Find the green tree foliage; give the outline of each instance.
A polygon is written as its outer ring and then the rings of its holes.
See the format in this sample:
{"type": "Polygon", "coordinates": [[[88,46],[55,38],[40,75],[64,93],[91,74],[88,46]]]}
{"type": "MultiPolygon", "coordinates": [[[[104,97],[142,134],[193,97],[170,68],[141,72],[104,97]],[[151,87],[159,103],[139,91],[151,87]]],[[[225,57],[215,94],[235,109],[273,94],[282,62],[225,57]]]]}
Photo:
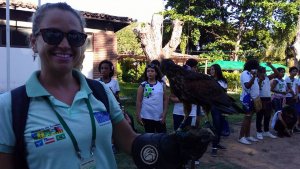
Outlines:
{"type": "Polygon", "coordinates": [[[118,63],[120,66],[120,72],[122,72],[121,76],[118,75],[118,79],[121,81],[128,82],[141,82],[143,78],[143,74],[146,67],[146,63],[144,62],[138,62],[134,60],[136,59],[130,58],[125,58],[127,59],[119,60],[118,63]]]}
{"type": "MultiPolygon", "coordinates": [[[[241,60],[245,60],[249,56],[267,60],[267,56],[275,57],[281,60],[285,58],[285,51],[295,38],[297,19],[300,9],[300,0],[214,0],[168,0],[166,4],[166,10],[164,14],[166,18],[172,20],[177,18],[184,21],[183,36],[188,37],[188,42],[185,42],[189,48],[194,48],[198,41],[202,51],[209,51],[218,52],[223,51],[227,58],[232,59],[230,53],[236,50],[236,53],[241,60]]],[[[170,26],[166,23],[166,27],[170,26]]]]}
{"type": "Polygon", "coordinates": [[[296,34],[297,22],[298,17],[300,9],[300,0],[290,0],[288,1],[278,1],[279,3],[279,7],[273,7],[276,9],[274,13],[275,13],[274,17],[275,16],[273,24],[274,24],[273,31],[273,37],[274,41],[272,45],[273,49],[272,51],[270,48],[270,55],[276,56],[279,58],[283,58],[287,57],[286,51],[287,51],[290,45],[294,42],[296,34]]]}
{"type": "Polygon", "coordinates": [[[138,23],[135,22],[130,25],[122,29],[116,33],[118,46],[117,52],[118,50],[118,54],[128,54],[139,55],[143,55],[143,51],[141,47],[141,44],[136,36],[133,31],[134,28],[137,27],[138,23]]]}

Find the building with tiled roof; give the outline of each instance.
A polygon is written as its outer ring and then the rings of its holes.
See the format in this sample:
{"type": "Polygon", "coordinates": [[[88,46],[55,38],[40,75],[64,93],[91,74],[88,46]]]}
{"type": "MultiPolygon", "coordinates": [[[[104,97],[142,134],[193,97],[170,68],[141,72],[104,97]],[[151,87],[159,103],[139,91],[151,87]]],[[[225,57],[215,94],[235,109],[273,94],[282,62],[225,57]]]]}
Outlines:
{"type": "MultiPolygon", "coordinates": [[[[133,22],[132,18],[115,16],[99,13],[93,13],[85,11],[80,11],[86,20],[87,25],[85,30],[88,35],[88,45],[85,54],[85,58],[82,71],[85,75],[91,78],[98,78],[99,74],[97,68],[100,61],[105,59],[109,59],[116,63],[117,59],[117,43],[116,32],[133,22]]],[[[17,79],[13,80],[11,88],[18,86],[24,82],[33,70],[29,69],[32,67],[39,70],[39,63],[32,63],[32,55],[33,53],[29,47],[27,38],[31,32],[31,25],[30,18],[37,7],[38,0],[10,0],[10,35],[11,46],[10,50],[11,60],[11,79],[17,79]],[[28,72],[19,69],[24,67],[28,62],[29,68],[28,72]]],[[[0,68],[0,72],[6,72],[2,62],[5,62],[6,50],[6,0],[0,0],[0,51],[1,55],[0,60],[1,64],[0,68]]],[[[0,76],[0,92],[6,87],[3,87],[6,75],[1,73],[0,76]]]]}

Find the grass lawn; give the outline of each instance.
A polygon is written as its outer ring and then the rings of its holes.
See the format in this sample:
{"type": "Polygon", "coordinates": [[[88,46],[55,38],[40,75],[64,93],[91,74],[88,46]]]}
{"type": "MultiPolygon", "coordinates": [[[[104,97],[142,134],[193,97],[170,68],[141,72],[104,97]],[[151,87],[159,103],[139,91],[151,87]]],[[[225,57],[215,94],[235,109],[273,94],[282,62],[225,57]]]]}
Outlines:
{"type": "MultiPolygon", "coordinates": [[[[120,96],[122,104],[123,105],[124,105],[127,112],[133,116],[135,121],[135,113],[136,95],[137,89],[139,84],[135,83],[120,83],[120,91],[121,89],[120,96]]],[[[119,169],[136,169],[131,157],[123,153],[118,153],[120,154],[116,154],[116,158],[118,166],[119,169]]],[[[172,117],[173,103],[171,102],[170,101],[168,110],[166,124],[167,122],[167,129],[169,133],[173,131],[172,121],[172,117]]],[[[243,117],[243,114],[239,114],[235,115],[231,115],[228,117],[229,123],[237,123],[241,121],[243,117]]],[[[144,130],[142,126],[137,124],[136,120],[135,123],[135,127],[139,133],[143,133],[145,131],[144,130]]],[[[228,94],[231,96],[239,103],[239,94],[228,94]]],[[[207,167],[210,168],[209,166],[211,165],[207,164],[207,167]]],[[[233,169],[236,167],[232,167],[233,169]]],[[[169,93],[169,88],[168,91],[169,93]]]]}

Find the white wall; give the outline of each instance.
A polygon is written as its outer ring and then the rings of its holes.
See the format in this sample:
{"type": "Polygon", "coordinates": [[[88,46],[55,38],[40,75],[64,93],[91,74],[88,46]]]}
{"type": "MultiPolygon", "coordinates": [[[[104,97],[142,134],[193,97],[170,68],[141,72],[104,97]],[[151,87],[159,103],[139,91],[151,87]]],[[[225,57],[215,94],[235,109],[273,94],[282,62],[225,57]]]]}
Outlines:
{"type": "MultiPolygon", "coordinates": [[[[33,53],[32,50],[28,48],[10,48],[10,89],[16,88],[17,87],[25,83],[26,81],[30,76],[32,72],[39,69],[39,58],[37,58],[34,62],[32,57],[33,53]]],[[[8,75],[7,71],[6,48],[4,47],[0,47],[0,92],[3,92],[7,90],[7,75],[8,75]]]]}
{"type": "Polygon", "coordinates": [[[91,78],[93,77],[93,52],[85,52],[85,57],[83,63],[83,67],[81,71],[86,77],[91,78]]]}
{"type": "MultiPolygon", "coordinates": [[[[40,63],[39,57],[36,57],[36,59],[34,62],[32,57],[33,53],[30,48],[10,48],[10,89],[12,89],[24,84],[33,72],[40,69],[40,63]]],[[[7,71],[6,48],[4,47],[0,47],[0,93],[7,91],[7,71]]],[[[91,52],[86,52],[82,71],[84,75],[90,78],[92,77],[93,69],[93,53],[91,52]]]]}

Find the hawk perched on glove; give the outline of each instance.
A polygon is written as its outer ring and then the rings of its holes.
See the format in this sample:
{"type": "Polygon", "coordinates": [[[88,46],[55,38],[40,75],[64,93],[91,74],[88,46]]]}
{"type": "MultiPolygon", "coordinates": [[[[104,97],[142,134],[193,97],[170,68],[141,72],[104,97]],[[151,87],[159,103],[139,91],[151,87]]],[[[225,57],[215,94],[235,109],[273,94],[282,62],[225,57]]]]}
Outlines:
{"type": "Polygon", "coordinates": [[[161,65],[161,69],[162,73],[168,77],[170,84],[171,91],[177,96],[182,103],[183,101],[185,113],[190,112],[191,108],[191,104],[201,105],[207,112],[213,105],[224,114],[241,113],[244,111],[234,103],[234,99],[227,95],[223,88],[218,84],[218,82],[211,77],[205,74],[195,72],[188,70],[186,70],[169,59],[163,59],[161,65]]]}

